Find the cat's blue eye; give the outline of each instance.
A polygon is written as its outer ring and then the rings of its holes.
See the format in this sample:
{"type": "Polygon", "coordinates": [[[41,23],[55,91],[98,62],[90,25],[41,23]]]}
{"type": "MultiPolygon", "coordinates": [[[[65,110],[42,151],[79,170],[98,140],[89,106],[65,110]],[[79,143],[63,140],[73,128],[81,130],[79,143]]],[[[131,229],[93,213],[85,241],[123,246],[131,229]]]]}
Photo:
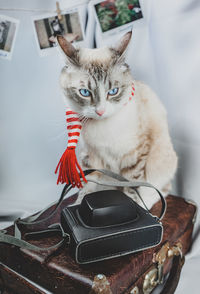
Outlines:
{"type": "Polygon", "coordinates": [[[87,97],[91,96],[91,94],[89,90],[85,89],[80,89],[79,91],[82,96],[87,97]]]}
{"type": "Polygon", "coordinates": [[[111,89],[109,92],[108,90],[108,94],[112,96],[117,94],[119,89],[120,88],[115,88],[111,89]]]}

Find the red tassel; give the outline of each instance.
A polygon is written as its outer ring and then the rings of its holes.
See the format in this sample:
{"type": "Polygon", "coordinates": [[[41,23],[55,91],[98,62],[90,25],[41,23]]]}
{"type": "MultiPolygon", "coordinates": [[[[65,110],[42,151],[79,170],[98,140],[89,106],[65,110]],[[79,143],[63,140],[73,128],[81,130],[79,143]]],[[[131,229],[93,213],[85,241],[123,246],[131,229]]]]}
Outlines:
{"type": "Polygon", "coordinates": [[[74,147],[68,147],[63,154],[56,168],[55,173],[55,174],[59,171],[57,182],[57,184],[61,183],[61,184],[65,183],[67,184],[71,183],[73,187],[83,188],[81,181],[80,175],[81,175],[85,183],[87,183],[87,181],[83,172],[77,160],[74,147]]]}

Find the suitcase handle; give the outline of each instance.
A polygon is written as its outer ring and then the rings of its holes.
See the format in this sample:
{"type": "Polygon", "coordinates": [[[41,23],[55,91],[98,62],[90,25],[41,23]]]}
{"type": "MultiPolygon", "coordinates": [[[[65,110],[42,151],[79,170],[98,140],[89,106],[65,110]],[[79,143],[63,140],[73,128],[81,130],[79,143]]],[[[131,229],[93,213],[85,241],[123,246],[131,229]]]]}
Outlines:
{"type": "Polygon", "coordinates": [[[174,256],[173,259],[172,268],[169,274],[169,276],[160,294],[173,294],[175,291],[178,285],[180,277],[181,271],[185,261],[185,257],[180,255],[178,256],[174,256]]]}

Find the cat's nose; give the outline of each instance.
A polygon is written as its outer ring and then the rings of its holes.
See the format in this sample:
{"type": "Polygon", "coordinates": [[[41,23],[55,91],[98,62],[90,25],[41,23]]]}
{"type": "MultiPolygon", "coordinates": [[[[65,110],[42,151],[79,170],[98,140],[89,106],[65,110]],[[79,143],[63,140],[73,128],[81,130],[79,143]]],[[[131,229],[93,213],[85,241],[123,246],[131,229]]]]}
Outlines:
{"type": "Polygon", "coordinates": [[[95,112],[100,116],[101,116],[105,113],[105,109],[96,109],[95,112]]]}

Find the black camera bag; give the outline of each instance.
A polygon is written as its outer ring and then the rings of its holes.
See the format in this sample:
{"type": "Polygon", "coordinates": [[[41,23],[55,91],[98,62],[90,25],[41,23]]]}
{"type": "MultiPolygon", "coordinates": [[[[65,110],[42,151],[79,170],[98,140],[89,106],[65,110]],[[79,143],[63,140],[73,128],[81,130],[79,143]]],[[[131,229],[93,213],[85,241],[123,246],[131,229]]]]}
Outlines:
{"type": "Polygon", "coordinates": [[[24,235],[25,237],[59,231],[63,237],[62,241],[48,248],[40,248],[21,239],[21,233],[19,227],[22,225],[31,228],[44,223],[54,215],[60,206],[64,198],[72,188],[72,185],[65,185],[60,198],[51,214],[46,218],[39,218],[48,208],[43,210],[37,214],[23,220],[19,219],[15,221],[15,236],[10,236],[1,230],[0,235],[0,242],[12,244],[24,248],[37,251],[44,251],[54,249],[60,247],[64,243],[70,247],[71,251],[74,256],[77,263],[89,263],[132,253],[158,245],[162,239],[163,230],[161,221],[166,209],[166,205],[165,200],[159,190],[150,184],[143,182],[131,182],[121,176],[110,171],[104,170],[91,169],[84,172],[86,176],[92,172],[97,171],[105,175],[114,179],[114,181],[99,181],[88,178],[88,181],[101,185],[111,187],[130,187],[137,193],[146,208],[146,206],[138,191],[138,187],[147,187],[155,189],[161,198],[162,207],[160,217],[153,216],[148,209],[144,209],[131,199],[119,190],[108,190],[96,192],[85,196],[81,204],[64,208],[61,214],[61,222],[52,225],[45,230],[29,232],[24,235]]]}
{"type": "Polygon", "coordinates": [[[70,206],[63,209],[61,216],[61,225],[65,232],[70,235],[70,249],[77,263],[89,263],[135,252],[144,249],[150,248],[160,243],[162,238],[163,230],[162,226],[158,218],[153,216],[130,198],[120,191],[116,190],[104,190],[86,195],[82,201],[81,205],[70,206]]]}

